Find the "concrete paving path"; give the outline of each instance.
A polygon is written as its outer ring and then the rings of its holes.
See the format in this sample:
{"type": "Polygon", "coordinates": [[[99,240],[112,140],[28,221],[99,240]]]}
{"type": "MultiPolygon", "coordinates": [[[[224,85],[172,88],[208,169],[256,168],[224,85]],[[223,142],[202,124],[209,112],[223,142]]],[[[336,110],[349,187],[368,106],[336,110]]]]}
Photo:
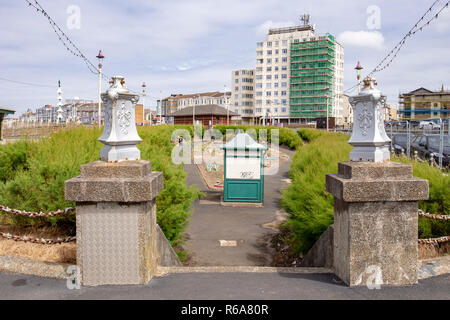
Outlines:
{"type": "Polygon", "coordinates": [[[281,189],[288,186],[285,180],[288,176],[293,151],[279,148],[289,156],[289,160],[281,164],[277,175],[265,176],[265,197],[264,206],[260,208],[254,207],[238,207],[220,206],[220,200],[222,192],[212,191],[207,188],[195,164],[185,165],[188,185],[197,185],[200,190],[206,193],[205,197],[193,203],[192,209],[193,213],[186,233],[187,239],[185,247],[190,257],[188,264],[194,266],[270,266],[273,253],[267,244],[276,230],[264,227],[264,224],[272,222],[276,219],[276,213],[280,208],[279,202],[281,195],[281,189]],[[219,240],[236,241],[237,246],[221,246],[219,240]]]}
{"type": "Polygon", "coordinates": [[[82,287],[78,290],[69,290],[66,285],[66,280],[44,278],[28,275],[0,273],[0,299],[156,299],[160,300],[171,299],[184,299],[188,300],[197,299],[213,300],[232,299],[238,300],[267,299],[283,299],[287,300],[312,299],[429,299],[433,300],[450,299],[450,274],[420,280],[418,285],[398,287],[388,287],[383,286],[378,290],[370,290],[365,287],[351,288],[335,282],[335,277],[331,274],[294,274],[272,273],[182,273],[153,278],[148,285],[132,286],[116,286],[82,287]]]}

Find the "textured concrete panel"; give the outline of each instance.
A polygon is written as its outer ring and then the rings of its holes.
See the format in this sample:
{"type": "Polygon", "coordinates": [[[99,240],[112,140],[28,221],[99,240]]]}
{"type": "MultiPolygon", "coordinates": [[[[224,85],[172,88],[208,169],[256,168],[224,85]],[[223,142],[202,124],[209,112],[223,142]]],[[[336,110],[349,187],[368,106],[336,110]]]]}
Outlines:
{"type": "Polygon", "coordinates": [[[335,248],[345,248],[348,260],[337,259],[335,266],[339,263],[345,264],[340,268],[336,268],[337,275],[351,285],[365,285],[367,280],[374,274],[370,270],[369,266],[380,267],[383,284],[393,284],[397,285],[417,283],[417,263],[418,255],[417,234],[418,230],[417,223],[417,202],[387,202],[365,203],[347,203],[335,198],[335,211],[342,210],[336,217],[338,221],[334,223],[348,224],[348,236],[341,234],[335,237],[335,248]],[[337,274],[344,269],[349,270],[341,274],[337,274]]]}
{"type": "Polygon", "coordinates": [[[351,286],[373,284],[379,281],[383,284],[401,285],[417,283],[417,271],[418,249],[417,239],[418,231],[418,200],[428,199],[428,181],[413,177],[411,166],[387,162],[381,163],[347,162],[339,164],[339,175],[326,175],[327,190],[335,196],[334,207],[334,271],[343,281],[351,286]]]}
{"type": "Polygon", "coordinates": [[[82,271],[82,284],[87,285],[140,283],[139,269],[138,222],[139,208],[134,205],[120,205],[116,203],[100,203],[97,205],[77,205],[77,216],[78,224],[81,228],[77,230],[77,243],[77,250],[81,259],[78,262],[79,266],[82,271]]]}

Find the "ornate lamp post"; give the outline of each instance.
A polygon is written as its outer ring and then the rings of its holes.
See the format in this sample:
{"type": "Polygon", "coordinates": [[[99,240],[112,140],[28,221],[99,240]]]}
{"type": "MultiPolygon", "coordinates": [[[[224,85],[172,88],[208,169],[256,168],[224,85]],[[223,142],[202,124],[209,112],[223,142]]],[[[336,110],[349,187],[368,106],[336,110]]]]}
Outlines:
{"type": "Polygon", "coordinates": [[[99,50],[99,52],[97,56],[96,56],[98,60],[98,67],[99,81],[98,100],[98,126],[100,129],[101,125],[101,87],[102,69],[102,65],[104,57],[101,50],[99,50]]]}
{"type": "Polygon", "coordinates": [[[348,143],[355,147],[350,153],[350,161],[367,161],[380,162],[391,159],[388,147],[390,140],[385,131],[382,107],[386,99],[376,87],[377,83],[373,77],[366,77],[364,80],[364,89],[356,96],[350,97],[350,102],[354,111],[354,122],[352,135],[348,143]]]}
{"type": "Polygon", "coordinates": [[[106,161],[118,162],[126,160],[136,160],[140,159],[140,152],[136,145],[142,141],[137,132],[135,122],[135,106],[139,99],[139,95],[131,93],[125,86],[125,82],[123,76],[112,76],[113,82],[111,86],[106,92],[102,94],[102,99],[105,103],[105,123],[102,135],[97,139],[105,145],[100,152],[100,159],[106,161]]]}
{"type": "Polygon", "coordinates": [[[363,68],[360,63],[359,60],[356,67],[355,67],[358,83],[358,95],[360,92],[360,85],[361,71],[363,68]]]}

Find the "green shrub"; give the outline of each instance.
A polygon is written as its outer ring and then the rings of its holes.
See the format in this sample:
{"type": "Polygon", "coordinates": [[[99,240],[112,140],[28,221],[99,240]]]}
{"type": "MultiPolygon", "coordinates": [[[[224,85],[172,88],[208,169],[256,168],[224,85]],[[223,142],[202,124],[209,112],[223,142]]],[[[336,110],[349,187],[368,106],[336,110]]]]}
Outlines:
{"type": "MultiPolygon", "coordinates": [[[[74,206],[73,202],[64,201],[64,182],[80,174],[80,165],[98,160],[99,152],[103,145],[97,139],[101,132],[98,128],[90,129],[83,127],[78,127],[70,130],[62,130],[36,142],[21,142],[0,146],[0,168],[8,168],[3,171],[0,181],[0,203],[13,208],[31,211],[47,211],[74,206]]],[[[164,172],[164,188],[157,197],[157,218],[161,228],[174,247],[181,243],[181,235],[187,225],[190,203],[199,196],[198,190],[185,185],[186,175],[181,165],[174,165],[171,160],[172,145],[170,139],[173,130],[179,128],[185,128],[189,130],[189,126],[156,126],[154,127],[139,127],[138,131],[143,141],[138,146],[141,151],[141,158],[152,162],[152,170],[164,172]]],[[[31,225],[44,226],[49,225],[70,226],[74,229],[74,214],[49,218],[31,219],[24,217],[13,216],[13,222],[20,225],[31,225]]]]}
{"type": "MultiPolygon", "coordinates": [[[[320,236],[333,221],[333,196],[325,191],[325,174],[330,173],[337,173],[338,162],[347,161],[352,148],[347,142],[349,137],[339,133],[334,133],[310,129],[298,129],[298,135],[304,140],[310,142],[297,149],[293,157],[289,174],[292,180],[291,186],[283,192],[281,201],[282,205],[290,215],[285,225],[292,231],[292,246],[295,252],[306,253],[320,236]]],[[[425,163],[416,162],[403,158],[393,157],[392,161],[407,163],[412,163],[414,176],[429,180],[430,192],[429,200],[419,202],[419,207],[424,211],[436,214],[450,214],[450,177],[441,173],[437,168],[431,167],[425,163]]],[[[419,238],[437,237],[450,234],[450,222],[419,218],[419,238]]]]}
{"type": "Polygon", "coordinates": [[[292,240],[293,250],[297,252],[307,252],[314,243],[333,221],[333,196],[326,192],[325,187],[325,175],[328,173],[336,173],[338,162],[348,160],[349,152],[351,148],[346,142],[348,138],[341,134],[334,134],[323,132],[316,135],[314,143],[305,144],[297,150],[291,162],[290,175],[292,182],[288,189],[283,192],[281,202],[282,205],[290,215],[285,225],[292,231],[292,240]]]}

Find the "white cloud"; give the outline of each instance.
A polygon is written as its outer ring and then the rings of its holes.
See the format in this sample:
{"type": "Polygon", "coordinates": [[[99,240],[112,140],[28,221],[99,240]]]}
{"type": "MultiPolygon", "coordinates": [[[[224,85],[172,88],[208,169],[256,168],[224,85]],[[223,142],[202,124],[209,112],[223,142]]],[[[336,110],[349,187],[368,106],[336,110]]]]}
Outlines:
{"type": "Polygon", "coordinates": [[[267,34],[267,33],[269,29],[286,27],[293,26],[297,25],[295,23],[290,21],[280,22],[275,22],[271,20],[268,20],[266,21],[257,27],[257,33],[260,34],[267,34]]]}
{"type": "Polygon", "coordinates": [[[440,33],[444,33],[450,30],[450,10],[446,10],[438,17],[435,29],[440,33]]]}
{"type": "Polygon", "coordinates": [[[363,47],[375,49],[379,50],[384,49],[384,36],[380,32],[376,31],[344,31],[338,35],[337,40],[345,46],[363,47]]]}

